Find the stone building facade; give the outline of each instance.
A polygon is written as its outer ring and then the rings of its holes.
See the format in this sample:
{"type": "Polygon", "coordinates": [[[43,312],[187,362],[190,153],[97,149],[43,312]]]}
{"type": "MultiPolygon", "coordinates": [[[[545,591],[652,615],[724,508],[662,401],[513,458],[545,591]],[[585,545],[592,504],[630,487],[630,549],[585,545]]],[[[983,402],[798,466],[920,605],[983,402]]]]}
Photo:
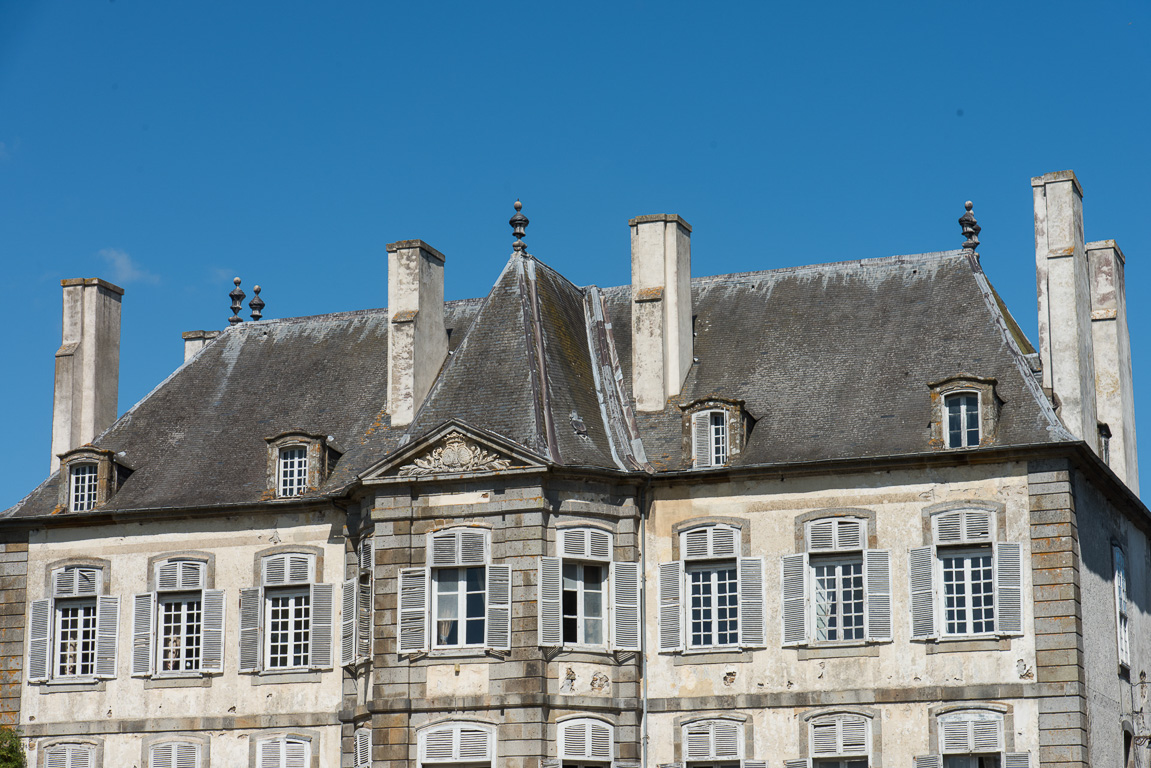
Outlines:
{"type": "Polygon", "coordinates": [[[978,227],[968,207],[963,250],[691,279],[690,226],[676,215],[632,219],[632,285],[615,288],[577,287],[527,252],[517,205],[514,252],[486,298],[443,302],[445,256],[418,239],[388,245],[388,309],[245,323],[186,334],[185,364],[119,419],[106,405],[115,385],[121,289],[95,279],[65,281],[64,345],[58,355],[52,475],[1,518],[3,722],[20,726],[34,766],[345,768],[629,768],[1149,766],[1146,669],[1151,656],[1151,516],[1140,500],[1122,254],[1114,241],[1084,242],[1080,185],[1072,172],[1033,178],[1040,319],[1038,349],[1028,342],[979,267],[978,227]]]}

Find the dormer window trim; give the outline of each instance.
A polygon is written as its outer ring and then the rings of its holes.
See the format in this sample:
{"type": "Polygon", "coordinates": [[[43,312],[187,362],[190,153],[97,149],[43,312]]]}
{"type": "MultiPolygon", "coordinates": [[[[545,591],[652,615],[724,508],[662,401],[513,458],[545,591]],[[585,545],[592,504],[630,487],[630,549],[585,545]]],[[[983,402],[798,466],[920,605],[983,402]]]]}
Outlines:
{"type": "Polygon", "coordinates": [[[999,411],[1002,403],[996,391],[997,380],[963,374],[929,384],[934,409],[931,424],[930,444],[934,448],[944,450],[963,450],[987,446],[995,442],[999,411]]]}
{"type": "Polygon", "coordinates": [[[319,488],[326,479],[343,452],[335,443],[333,437],[294,430],[265,438],[268,446],[267,488],[265,499],[295,499],[319,488]]]}
{"type": "Polygon", "coordinates": [[[693,468],[702,469],[729,466],[742,451],[750,425],[750,418],[745,409],[743,401],[720,398],[702,398],[683,406],[684,453],[686,462],[690,461],[693,468]]]}
{"type": "Polygon", "coordinates": [[[58,503],[59,510],[71,513],[91,512],[107,502],[131,472],[131,468],[120,462],[116,462],[113,451],[86,446],[61,454],[60,487],[58,503]]]}

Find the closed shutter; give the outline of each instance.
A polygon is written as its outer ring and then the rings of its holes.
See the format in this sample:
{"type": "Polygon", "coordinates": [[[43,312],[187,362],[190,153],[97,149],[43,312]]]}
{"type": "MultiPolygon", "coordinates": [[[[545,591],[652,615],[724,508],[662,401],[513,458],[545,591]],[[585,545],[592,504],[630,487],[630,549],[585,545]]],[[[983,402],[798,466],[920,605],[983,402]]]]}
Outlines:
{"type": "Polygon", "coordinates": [[[564,724],[561,742],[561,748],[564,758],[573,759],[587,758],[588,750],[588,721],[579,721],[564,724]]]}
{"type": "Polygon", "coordinates": [[[166,743],[164,744],[154,745],[150,750],[149,768],[175,768],[175,743],[166,743]]]}
{"type": "Polygon", "coordinates": [[[284,743],[284,768],[309,768],[308,764],[310,755],[310,746],[308,742],[296,739],[287,739],[284,743]]]}
{"type": "Polygon", "coordinates": [[[399,581],[399,628],[398,653],[412,653],[428,650],[428,568],[409,568],[400,570],[399,581]]]}
{"type": "Polygon", "coordinates": [[[539,605],[538,610],[538,645],[546,647],[562,647],[561,582],[561,558],[541,557],[539,561],[538,576],[539,605]]]}
{"type": "Polygon", "coordinates": [[[96,677],[103,678],[115,678],[117,670],[117,652],[120,596],[99,596],[97,600],[97,609],[96,626],[97,630],[96,647],[96,677]]]}
{"type": "Polygon", "coordinates": [[[177,743],[175,746],[175,768],[200,768],[200,745],[189,743],[177,743]]]}
{"type": "Polygon", "coordinates": [[[640,651],[640,615],[641,581],[638,562],[612,562],[611,567],[610,578],[612,594],[611,631],[611,642],[613,650],[630,651],[640,651]]]}
{"type": "Polygon", "coordinates": [[[589,742],[588,757],[594,760],[603,761],[611,761],[614,755],[613,742],[613,730],[607,724],[590,720],[588,729],[589,735],[589,742]]]}
{"type": "Polygon", "coordinates": [[[149,768],[200,768],[200,745],[186,742],[169,742],[152,746],[149,755],[149,768]]]}
{"type": "Polygon", "coordinates": [[[738,563],[738,606],[739,638],[741,647],[750,648],[757,648],[766,646],[764,562],[762,557],[741,557],[738,563]]]}
{"type": "Polygon", "coordinates": [[[875,641],[890,641],[892,636],[891,584],[890,571],[890,552],[881,550],[865,550],[863,559],[866,594],[865,608],[868,639],[875,641]]]}
{"type": "Polygon", "coordinates": [[[741,763],[741,768],[767,768],[767,762],[760,760],[742,760],[741,763]]]}
{"type": "Polygon", "coordinates": [[[706,760],[712,756],[711,730],[710,723],[699,723],[687,725],[684,744],[685,756],[688,761],[706,760]]]}
{"type": "Polygon", "coordinates": [[[1029,752],[1005,752],[1003,755],[1003,768],[1030,768],[1031,763],[1029,752]]]}
{"type": "Polygon", "coordinates": [[[354,737],[354,756],[355,768],[370,768],[371,764],[371,730],[367,726],[356,729],[354,737]]]}
{"type": "Polygon", "coordinates": [[[836,550],[856,550],[864,548],[865,536],[864,521],[857,518],[837,518],[835,522],[836,532],[836,550]]]}
{"type": "Polygon", "coordinates": [[[730,721],[716,721],[712,724],[714,756],[718,759],[735,759],[739,757],[740,749],[740,738],[742,730],[738,724],[730,721]]]}
{"type": "Polygon", "coordinates": [[[462,762],[491,760],[490,735],[488,731],[464,726],[458,728],[458,750],[457,759],[462,762]]]}
{"type": "Polygon", "coordinates": [[[489,565],[486,572],[487,584],[486,647],[498,650],[510,650],[511,638],[511,586],[512,574],[511,567],[506,565],[489,565]]]}
{"type": "Polygon", "coordinates": [[[784,761],[784,768],[811,768],[811,759],[793,759],[784,761]]]}
{"type": "Polygon", "coordinates": [[[369,580],[360,583],[357,601],[357,657],[361,660],[366,660],[371,656],[372,648],[373,628],[372,624],[374,599],[373,582],[369,580]]]}
{"type": "Polygon", "coordinates": [[[156,612],[156,593],[151,592],[138,594],[133,597],[133,625],[132,668],[131,675],[135,677],[148,677],[153,673],[154,643],[153,629],[156,612]]]}
{"type": "Polygon", "coordinates": [[[258,743],[258,768],[282,768],[283,765],[282,760],[283,742],[279,740],[269,740],[258,743]]]}
{"type": "Polygon", "coordinates": [[[930,755],[915,756],[914,768],[943,768],[942,756],[937,754],[930,755]]]}
{"type": "Polygon", "coordinates": [[[936,637],[935,600],[933,578],[935,555],[934,547],[912,548],[909,557],[909,581],[911,601],[911,634],[913,639],[927,639],[936,637]]]}
{"type": "Polygon", "coordinates": [[[938,514],[934,517],[935,529],[935,541],[939,544],[952,544],[964,542],[963,525],[963,511],[957,511],[938,514]]]}
{"type": "Polygon", "coordinates": [[[332,649],[334,602],[334,584],[315,584],[310,586],[311,598],[310,656],[310,667],[314,669],[332,669],[332,649]]]}
{"type": "Polygon", "coordinates": [[[713,466],[711,436],[710,411],[704,411],[693,414],[692,419],[692,436],[694,463],[695,468],[704,468],[713,466]]]}
{"type": "Polygon", "coordinates": [[[263,562],[263,586],[301,585],[310,583],[314,578],[315,555],[303,553],[286,553],[264,557],[263,562]]]}
{"type": "Polygon", "coordinates": [[[567,528],[559,530],[559,551],[562,557],[586,560],[610,561],[613,548],[613,537],[610,532],[594,528],[567,528]]]}
{"type": "Polygon", "coordinates": [[[464,530],[459,532],[459,564],[463,566],[476,565],[474,566],[484,565],[487,561],[487,550],[486,546],[487,538],[486,532],[479,530],[464,530]]]}
{"type": "Polygon", "coordinates": [[[825,551],[833,551],[835,547],[835,519],[823,519],[808,523],[807,549],[814,552],[825,551]]]}
{"type": "Polygon", "coordinates": [[[807,642],[807,599],[806,595],[807,555],[802,554],[786,555],[781,558],[782,626],[783,646],[801,645],[807,642]]]}
{"type": "Polygon", "coordinates": [[[675,652],[683,649],[683,619],[682,596],[684,578],[683,563],[679,561],[659,564],[659,646],[661,652],[675,652]]]}
{"type": "Polygon", "coordinates": [[[258,588],[240,589],[240,629],[239,672],[259,672],[260,660],[260,629],[262,613],[262,590],[258,588]]]}
{"type": "Polygon", "coordinates": [[[971,722],[971,735],[972,751],[977,753],[992,752],[998,752],[1002,750],[1001,737],[1002,730],[1001,723],[998,719],[976,719],[971,722]]]}
{"type": "Polygon", "coordinates": [[[225,609],[225,594],[223,590],[204,589],[202,595],[203,617],[203,652],[201,666],[202,671],[206,673],[223,673],[225,609]]]}
{"type": "Polygon", "coordinates": [[[945,753],[972,753],[971,721],[965,718],[950,718],[939,720],[940,741],[941,751],[945,753]]]}
{"type": "Polygon", "coordinates": [[[204,585],[205,564],[198,561],[176,560],[159,564],[156,569],[156,591],[189,591],[202,589],[204,585]]]}
{"type": "Polygon", "coordinates": [[[824,722],[812,723],[810,727],[810,736],[811,752],[815,757],[826,756],[832,756],[840,754],[839,734],[836,720],[832,719],[824,722]]]}
{"type": "Polygon", "coordinates": [[[859,717],[844,717],[839,720],[840,732],[840,753],[849,755],[856,754],[861,755],[867,753],[867,721],[859,717]]]}
{"type": "Polygon", "coordinates": [[[366,575],[371,576],[374,570],[374,539],[370,537],[365,537],[360,541],[359,562],[359,568],[361,575],[366,575]]]}
{"type": "Polygon", "coordinates": [[[455,728],[447,727],[430,732],[426,734],[423,747],[423,762],[447,762],[453,760],[456,754],[455,743],[455,728]]]}
{"type": "Polygon", "coordinates": [[[28,663],[30,682],[45,682],[49,677],[51,652],[52,600],[48,599],[32,600],[29,611],[29,658],[28,663]]]}
{"type": "Polygon", "coordinates": [[[357,599],[358,579],[344,580],[342,585],[341,606],[341,665],[347,666],[355,664],[357,660],[357,648],[356,635],[357,613],[356,609],[357,599]]]}
{"type": "Polygon", "coordinates": [[[997,619],[996,627],[997,633],[1011,635],[1022,634],[1022,578],[1021,545],[1016,543],[997,543],[995,547],[995,571],[997,619]]]}

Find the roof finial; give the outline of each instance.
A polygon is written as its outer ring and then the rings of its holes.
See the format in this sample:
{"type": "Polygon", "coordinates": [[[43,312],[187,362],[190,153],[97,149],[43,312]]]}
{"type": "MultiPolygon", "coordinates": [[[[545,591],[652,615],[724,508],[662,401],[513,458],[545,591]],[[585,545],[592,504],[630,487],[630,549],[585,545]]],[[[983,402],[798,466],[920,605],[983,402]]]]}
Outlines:
{"type": "Polygon", "coordinates": [[[972,211],[974,206],[970,200],[965,203],[966,212],[958,220],[962,228],[962,233],[967,239],[963,245],[963,249],[974,252],[980,243],[978,236],[981,230],[972,211]]]}
{"type": "Polygon", "coordinates": [[[262,310],[265,306],[265,302],[259,296],[261,288],[258,284],[254,288],[254,294],[255,294],[249,304],[251,311],[251,317],[253,321],[259,321],[262,316],[262,310]]]}
{"type": "Polygon", "coordinates": [[[516,239],[513,245],[514,252],[521,255],[526,255],[526,246],[522,239],[525,234],[525,230],[529,223],[529,219],[521,213],[522,204],[518,198],[514,204],[514,206],[516,212],[509,221],[516,239]]]}
{"type": "Polygon", "coordinates": [[[234,325],[243,322],[242,318],[238,315],[242,307],[242,302],[246,295],[244,291],[240,289],[241,277],[235,277],[233,281],[236,287],[228,294],[232,300],[231,307],[233,314],[229,319],[229,324],[234,325]]]}

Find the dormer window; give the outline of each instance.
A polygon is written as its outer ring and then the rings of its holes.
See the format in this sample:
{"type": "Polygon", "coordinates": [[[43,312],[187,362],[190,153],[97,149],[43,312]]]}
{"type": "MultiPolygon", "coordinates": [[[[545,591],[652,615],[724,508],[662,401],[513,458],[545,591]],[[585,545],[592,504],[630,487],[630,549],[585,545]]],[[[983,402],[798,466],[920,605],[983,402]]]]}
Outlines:
{"type": "Polygon", "coordinates": [[[297,431],[290,431],[265,439],[268,444],[267,489],[264,498],[294,499],[319,488],[343,453],[334,443],[334,438],[297,431]]]}
{"type": "Polygon", "coordinates": [[[69,511],[74,512],[88,511],[94,508],[97,502],[98,480],[98,466],[93,463],[82,463],[69,466],[69,511]]]}
{"type": "Polygon", "coordinates": [[[107,501],[131,473],[131,469],[109,450],[95,448],[91,446],[84,446],[60,455],[61,464],[58,499],[58,510],[73,513],[89,512],[97,509],[107,501]]]}
{"type": "Polygon", "coordinates": [[[929,384],[933,408],[933,414],[930,429],[931,446],[938,449],[962,449],[975,448],[992,444],[996,434],[999,410],[1002,404],[995,391],[997,380],[966,375],[960,375],[929,384]]]}
{"type": "Polygon", "coordinates": [[[947,448],[977,447],[981,441],[979,396],[976,392],[962,392],[948,395],[945,399],[947,448]]]}
{"type": "Polygon", "coordinates": [[[721,467],[729,464],[741,451],[749,421],[740,401],[708,399],[697,401],[685,407],[685,453],[689,454],[693,468],[721,467]]]}
{"type": "Polygon", "coordinates": [[[308,460],[306,447],[301,446],[294,446],[286,448],[282,448],[279,452],[277,468],[277,495],[282,498],[287,498],[302,495],[307,489],[308,460]]]}

